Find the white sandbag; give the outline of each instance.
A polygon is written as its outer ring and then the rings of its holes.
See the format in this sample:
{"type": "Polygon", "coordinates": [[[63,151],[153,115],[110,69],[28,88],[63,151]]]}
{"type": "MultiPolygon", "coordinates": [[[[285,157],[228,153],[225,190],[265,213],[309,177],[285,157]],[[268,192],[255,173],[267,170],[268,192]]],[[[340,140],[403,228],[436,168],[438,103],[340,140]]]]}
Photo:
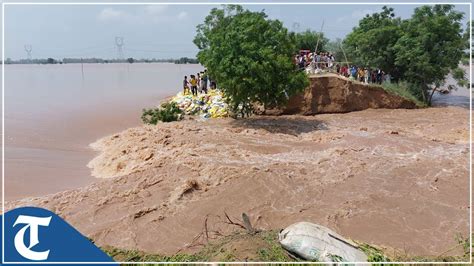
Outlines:
{"type": "Polygon", "coordinates": [[[327,262],[343,261],[346,262],[367,262],[367,256],[347,240],[331,230],[323,226],[307,222],[299,222],[289,226],[279,234],[279,241],[284,248],[289,251],[296,254],[305,259],[314,261],[327,262]]]}

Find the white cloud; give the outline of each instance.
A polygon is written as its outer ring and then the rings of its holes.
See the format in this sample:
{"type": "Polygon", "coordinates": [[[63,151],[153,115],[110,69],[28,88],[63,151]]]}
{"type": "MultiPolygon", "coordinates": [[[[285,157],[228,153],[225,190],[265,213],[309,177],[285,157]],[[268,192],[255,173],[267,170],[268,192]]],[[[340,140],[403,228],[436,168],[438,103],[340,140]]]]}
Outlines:
{"type": "Polygon", "coordinates": [[[129,23],[137,24],[152,23],[156,24],[157,23],[170,22],[178,20],[183,20],[188,17],[188,13],[183,11],[177,14],[168,12],[168,5],[148,5],[143,7],[132,9],[127,12],[112,8],[106,8],[101,11],[98,15],[98,19],[102,21],[119,21],[129,23]]]}
{"type": "Polygon", "coordinates": [[[156,15],[164,13],[168,7],[167,5],[149,5],[145,7],[145,12],[148,14],[152,15],[156,15]]]}
{"type": "Polygon", "coordinates": [[[125,12],[111,8],[105,8],[99,13],[98,18],[99,20],[106,21],[114,21],[123,19],[128,17],[129,15],[125,12]]]}
{"type": "Polygon", "coordinates": [[[180,12],[177,16],[177,17],[179,20],[183,20],[187,18],[188,17],[188,13],[184,11],[180,12]]]}
{"type": "Polygon", "coordinates": [[[359,19],[358,20],[363,18],[364,17],[368,14],[370,14],[374,13],[374,11],[369,9],[365,9],[367,10],[354,10],[352,13],[351,17],[355,19],[359,19]]]}
{"type": "Polygon", "coordinates": [[[369,9],[364,9],[366,10],[354,10],[351,15],[344,16],[340,17],[336,20],[338,23],[347,22],[351,22],[360,20],[368,14],[370,14],[374,13],[374,11],[369,9]]]}

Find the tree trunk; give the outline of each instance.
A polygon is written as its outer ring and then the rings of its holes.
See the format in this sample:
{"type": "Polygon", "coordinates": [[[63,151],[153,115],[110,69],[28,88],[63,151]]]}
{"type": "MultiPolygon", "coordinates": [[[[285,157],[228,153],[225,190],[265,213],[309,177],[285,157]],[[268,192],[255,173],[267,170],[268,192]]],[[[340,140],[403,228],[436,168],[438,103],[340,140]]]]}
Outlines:
{"type": "Polygon", "coordinates": [[[422,94],[423,102],[426,103],[427,103],[426,94],[426,88],[422,88],[422,94]]]}
{"type": "Polygon", "coordinates": [[[432,102],[432,98],[435,92],[437,91],[438,87],[434,87],[436,88],[433,88],[428,100],[428,106],[431,106],[432,102]]]}

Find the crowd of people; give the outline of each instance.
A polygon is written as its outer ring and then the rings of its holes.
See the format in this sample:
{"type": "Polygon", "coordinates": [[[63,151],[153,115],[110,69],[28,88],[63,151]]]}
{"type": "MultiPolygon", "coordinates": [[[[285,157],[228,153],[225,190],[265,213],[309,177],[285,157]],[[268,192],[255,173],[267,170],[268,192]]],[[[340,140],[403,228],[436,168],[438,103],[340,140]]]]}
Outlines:
{"type": "Polygon", "coordinates": [[[351,79],[368,84],[368,83],[381,84],[384,82],[390,82],[391,79],[390,74],[386,73],[380,69],[373,69],[366,67],[360,67],[353,65],[348,66],[344,65],[342,66],[337,66],[336,70],[339,74],[351,79]]]}
{"type": "Polygon", "coordinates": [[[368,84],[369,83],[380,84],[384,82],[390,82],[391,78],[390,74],[386,73],[380,69],[374,69],[367,67],[362,67],[354,65],[349,65],[343,62],[336,62],[335,56],[329,52],[319,52],[317,53],[306,52],[295,55],[295,63],[300,70],[305,70],[309,73],[332,72],[354,80],[368,84]]]}
{"type": "Polygon", "coordinates": [[[297,55],[296,54],[295,61],[296,61],[299,68],[299,69],[303,70],[307,67],[311,65],[313,67],[319,69],[323,69],[332,68],[334,65],[335,60],[335,56],[331,53],[327,52],[320,52],[316,53],[301,53],[297,55]]]}
{"type": "Polygon", "coordinates": [[[206,70],[200,72],[195,75],[190,75],[189,81],[187,76],[184,76],[183,85],[183,94],[185,95],[190,93],[194,96],[198,96],[198,92],[207,94],[208,92],[208,84],[210,89],[216,89],[216,82],[210,79],[206,70]]]}

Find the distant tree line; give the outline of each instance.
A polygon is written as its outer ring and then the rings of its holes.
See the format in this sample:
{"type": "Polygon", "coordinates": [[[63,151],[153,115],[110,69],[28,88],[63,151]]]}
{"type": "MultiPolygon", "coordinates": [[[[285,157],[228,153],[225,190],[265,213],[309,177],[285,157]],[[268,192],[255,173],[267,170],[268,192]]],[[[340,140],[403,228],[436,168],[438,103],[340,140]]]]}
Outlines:
{"type": "Polygon", "coordinates": [[[200,62],[196,59],[184,57],[181,58],[174,61],[175,64],[197,64],[200,62]]]}
{"type": "Polygon", "coordinates": [[[195,64],[199,63],[197,59],[184,57],[183,58],[175,59],[171,58],[167,59],[137,59],[133,58],[121,59],[113,59],[91,58],[64,58],[60,60],[52,58],[28,59],[13,60],[10,58],[5,59],[5,64],[61,64],[84,63],[94,63],[98,64],[117,63],[164,63],[187,64],[195,64]]]}

